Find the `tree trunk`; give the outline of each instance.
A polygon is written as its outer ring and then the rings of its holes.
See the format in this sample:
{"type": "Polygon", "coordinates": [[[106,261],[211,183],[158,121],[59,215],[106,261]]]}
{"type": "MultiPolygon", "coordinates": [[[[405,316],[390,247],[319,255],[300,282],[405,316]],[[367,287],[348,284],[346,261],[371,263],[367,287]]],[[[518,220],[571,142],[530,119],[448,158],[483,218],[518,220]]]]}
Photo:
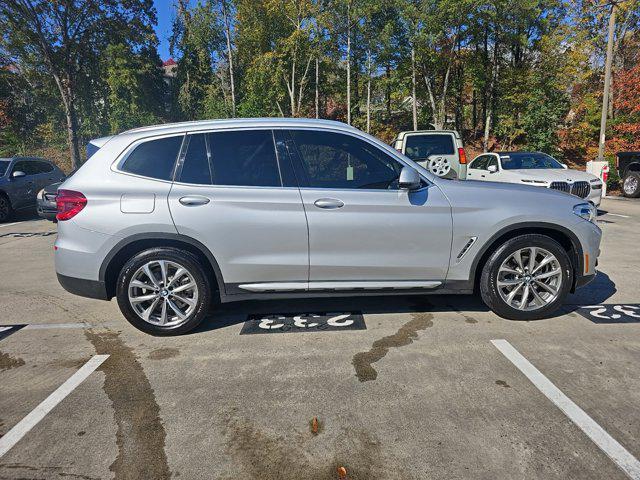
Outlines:
{"type": "Polygon", "coordinates": [[[318,119],[319,117],[319,60],[316,56],[315,63],[315,118],[318,119]]]}
{"type": "Polygon", "coordinates": [[[391,89],[390,85],[391,67],[389,62],[387,62],[386,67],[386,76],[385,97],[387,118],[391,118],[391,89]]]}
{"type": "Polygon", "coordinates": [[[235,85],[234,78],[233,55],[231,45],[231,36],[229,18],[228,20],[227,4],[226,0],[222,0],[222,6],[223,18],[225,26],[225,34],[227,46],[228,64],[229,69],[230,85],[231,98],[232,110],[232,116],[235,117],[236,113],[235,85]]]}
{"type": "Polygon", "coordinates": [[[411,52],[412,78],[412,107],[413,127],[413,131],[418,131],[417,108],[416,79],[415,51],[415,49],[412,45],[411,52]]]}
{"type": "Polygon", "coordinates": [[[367,92],[366,115],[366,129],[367,133],[370,133],[370,124],[371,112],[370,108],[371,104],[371,52],[369,48],[367,51],[367,92]]]}
{"type": "Polygon", "coordinates": [[[63,98],[63,102],[65,109],[65,114],[67,125],[67,136],[68,140],[71,163],[74,170],[81,166],[81,160],[78,133],[78,124],[77,113],[73,93],[71,88],[67,88],[66,91],[62,92],[63,98]]]}
{"type": "Polygon", "coordinates": [[[347,123],[351,126],[351,35],[350,2],[348,6],[347,23],[348,21],[347,32],[347,51],[346,55],[347,81],[347,123]]]}
{"type": "Polygon", "coordinates": [[[489,88],[487,92],[488,99],[487,114],[484,131],[483,146],[483,151],[487,153],[491,124],[495,108],[495,84],[497,80],[499,63],[498,54],[499,44],[497,38],[494,47],[494,54],[492,70],[492,75],[489,88]]]}
{"type": "Polygon", "coordinates": [[[55,72],[53,74],[54,80],[59,90],[65,111],[65,115],[67,126],[67,135],[71,164],[74,170],[81,166],[81,160],[78,133],[78,124],[77,113],[75,103],[75,94],[69,74],[64,80],[55,72]]]}

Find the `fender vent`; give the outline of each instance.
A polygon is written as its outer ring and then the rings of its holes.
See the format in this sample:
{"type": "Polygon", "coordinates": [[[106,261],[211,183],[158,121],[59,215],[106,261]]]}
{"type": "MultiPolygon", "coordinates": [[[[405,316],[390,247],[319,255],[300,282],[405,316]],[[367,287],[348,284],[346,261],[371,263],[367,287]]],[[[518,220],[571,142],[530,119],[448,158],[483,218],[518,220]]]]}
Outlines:
{"type": "Polygon", "coordinates": [[[457,257],[457,262],[460,262],[461,260],[469,250],[475,242],[477,239],[476,235],[475,237],[470,237],[470,239],[459,253],[457,257]]]}

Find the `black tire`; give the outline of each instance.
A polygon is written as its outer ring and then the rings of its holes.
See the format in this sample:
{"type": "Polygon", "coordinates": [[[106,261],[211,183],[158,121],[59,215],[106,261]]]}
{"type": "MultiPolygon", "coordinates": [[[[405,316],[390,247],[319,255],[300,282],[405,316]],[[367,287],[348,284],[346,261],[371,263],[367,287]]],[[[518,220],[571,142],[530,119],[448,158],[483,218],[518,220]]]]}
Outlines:
{"type": "Polygon", "coordinates": [[[174,248],[152,248],[139,253],[129,259],[122,269],[117,280],[116,296],[120,310],[127,320],[136,328],[150,334],[160,336],[177,335],[185,333],[197,327],[206,316],[212,303],[210,282],[198,258],[190,253],[174,248]],[[129,300],[129,285],[133,277],[139,269],[149,262],[160,260],[168,261],[178,264],[187,270],[192,277],[197,287],[198,297],[192,312],[186,318],[175,325],[166,326],[147,322],[138,315],[129,300]]]}
{"type": "Polygon", "coordinates": [[[6,222],[12,217],[13,213],[13,209],[10,200],[6,194],[0,192],[0,223],[6,222]]]}
{"type": "Polygon", "coordinates": [[[640,198],[640,172],[628,172],[623,181],[623,186],[622,190],[625,197],[634,198],[640,198]]]}
{"type": "Polygon", "coordinates": [[[485,304],[495,313],[504,318],[515,320],[533,320],[547,317],[553,314],[563,303],[572,286],[574,273],[570,259],[564,248],[555,240],[547,236],[539,234],[526,234],[508,240],[494,251],[488,259],[483,268],[480,280],[480,293],[485,304]],[[561,271],[561,282],[557,297],[546,305],[534,310],[521,310],[513,307],[501,297],[498,285],[498,272],[503,262],[520,249],[534,247],[545,249],[556,257],[561,271]]]}

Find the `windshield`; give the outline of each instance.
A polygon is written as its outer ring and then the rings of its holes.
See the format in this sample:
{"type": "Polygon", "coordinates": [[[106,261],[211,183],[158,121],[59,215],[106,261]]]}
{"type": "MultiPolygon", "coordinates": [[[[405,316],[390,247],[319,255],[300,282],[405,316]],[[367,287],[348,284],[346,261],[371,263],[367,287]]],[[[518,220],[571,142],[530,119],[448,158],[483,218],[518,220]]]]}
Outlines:
{"type": "Polygon", "coordinates": [[[507,170],[522,169],[561,169],[563,168],[562,164],[549,155],[542,153],[534,153],[516,152],[518,153],[501,154],[500,157],[503,169],[507,170]]]}
{"type": "Polygon", "coordinates": [[[10,160],[0,160],[0,177],[5,175],[6,172],[11,162],[10,160]]]}
{"type": "Polygon", "coordinates": [[[449,155],[454,154],[454,147],[452,135],[446,134],[431,134],[427,135],[407,135],[406,141],[405,155],[413,160],[427,158],[432,155],[449,155]]]}

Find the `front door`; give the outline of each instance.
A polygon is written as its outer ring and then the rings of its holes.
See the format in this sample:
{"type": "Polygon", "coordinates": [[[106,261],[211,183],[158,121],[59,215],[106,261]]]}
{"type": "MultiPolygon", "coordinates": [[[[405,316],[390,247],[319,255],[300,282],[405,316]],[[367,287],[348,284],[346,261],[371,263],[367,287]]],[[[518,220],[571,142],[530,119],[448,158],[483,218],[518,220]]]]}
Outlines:
{"type": "Polygon", "coordinates": [[[308,221],[310,258],[309,290],[328,288],[429,288],[444,282],[448,269],[452,235],[452,221],[450,204],[437,186],[426,181],[421,189],[410,192],[398,188],[398,177],[403,164],[374,144],[347,133],[301,129],[289,131],[288,150],[292,158],[301,187],[301,194],[308,221]]]}
{"type": "Polygon", "coordinates": [[[169,197],[169,206],[178,232],[198,240],[207,247],[217,260],[223,277],[227,294],[306,290],[308,277],[308,240],[306,219],[298,188],[294,185],[285,187],[289,182],[284,182],[275,148],[273,132],[269,130],[224,131],[188,134],[169,197]]]}
{"type": "Polygon", "coordinates": [[[34,167],[33,162],[26,160],[20,160],[15,162],[10,174],[10,185],[8,186],[11,192],[11,200],[14,209],[21,209],[35,205],[38,190],[36,181],[37,171],[34,167]],[[17,177],[13,177],[14,172],[23,172],[26,176],[17,177]]]}

